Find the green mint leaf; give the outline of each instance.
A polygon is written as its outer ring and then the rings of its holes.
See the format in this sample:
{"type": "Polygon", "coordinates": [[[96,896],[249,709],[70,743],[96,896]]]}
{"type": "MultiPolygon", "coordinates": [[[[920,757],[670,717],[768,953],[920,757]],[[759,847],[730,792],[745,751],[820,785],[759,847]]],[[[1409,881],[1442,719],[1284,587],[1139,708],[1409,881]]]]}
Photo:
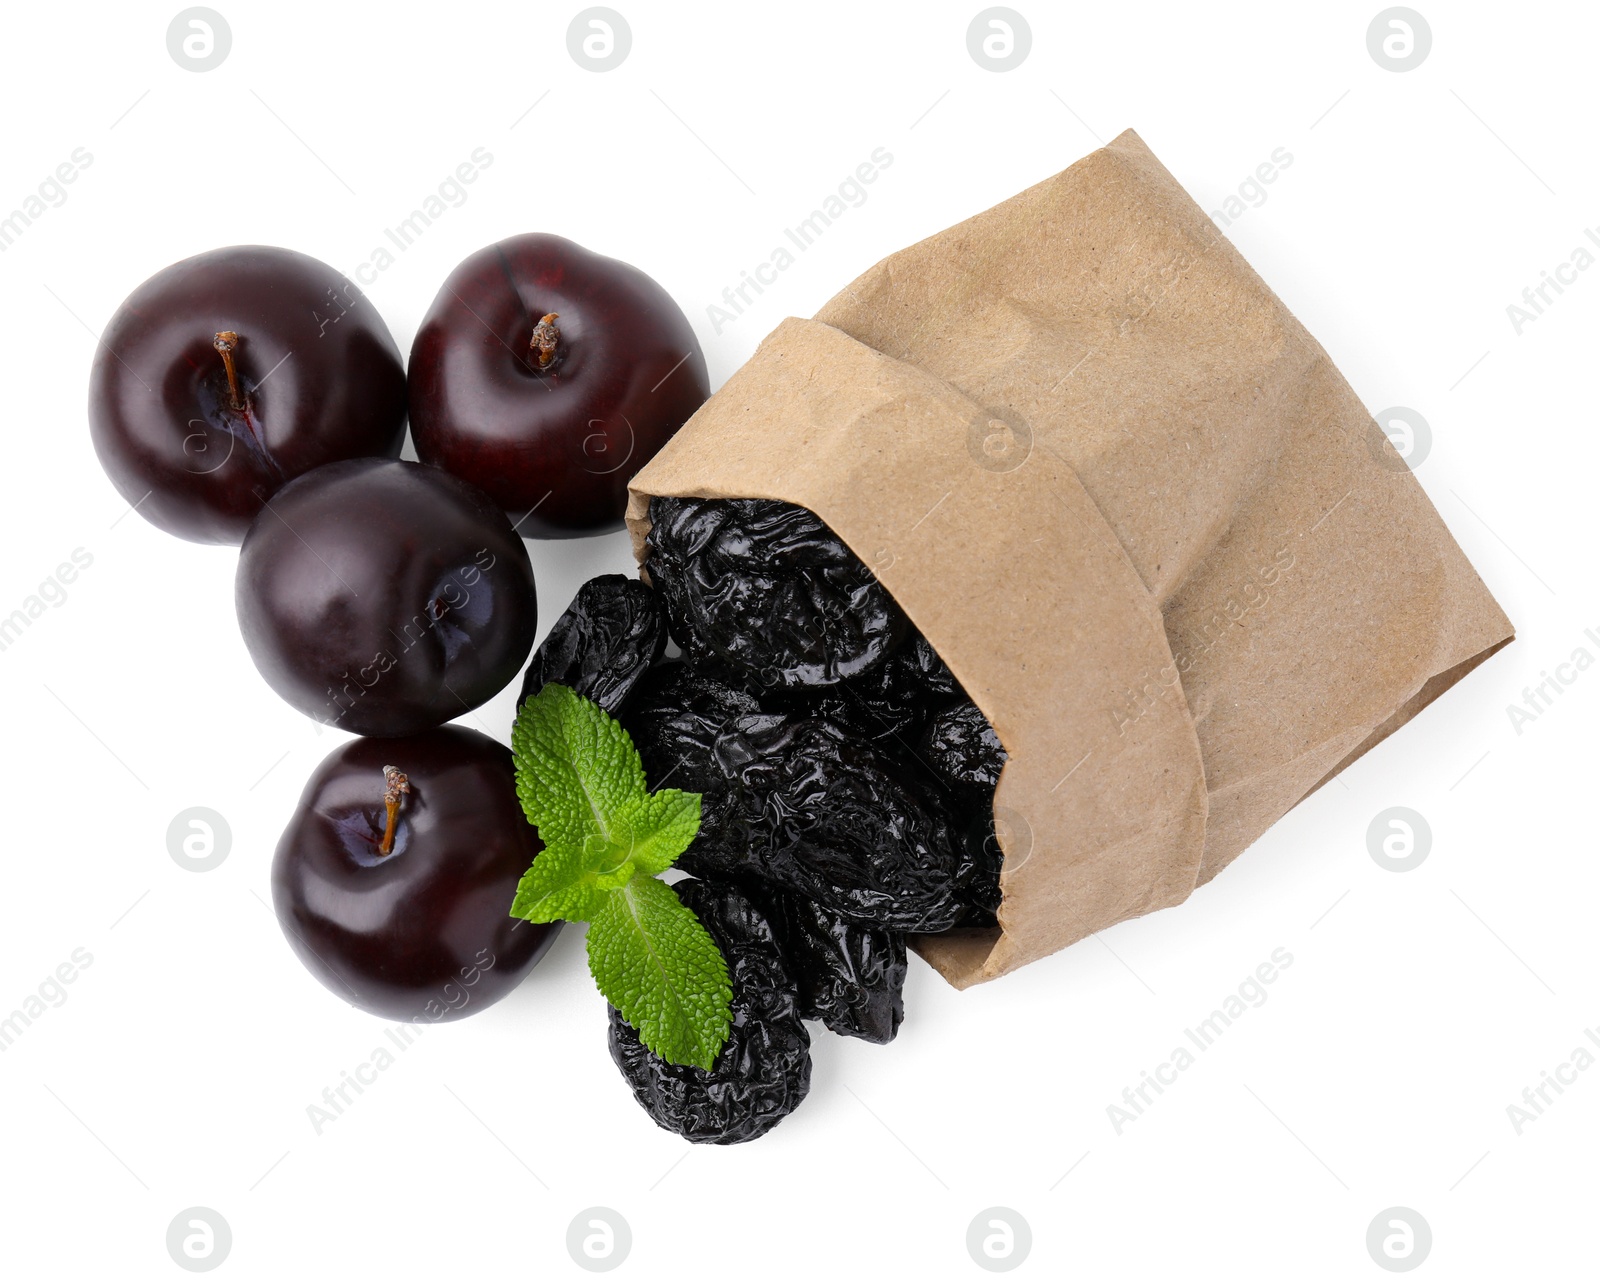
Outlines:
{"type": "Polygon", "coordinates": [[[726,964],[714,939],[668,885],[650,875],[637,875],[616,891],[605,893],[591,919],[587,942],[589,967],[602,994],[637,1031],[643,1044],[665,1061],[711,1070],[731,1026],[731,983],[726,964]]]}
{"type": "Polygon", "coordinates": [[[580,846],[592,835],[604,836],[609,843],[626,848],[634,837],[617,824],[623,813],[647,793],[645,778],[638,754],[623,728],[594,702],[582,698],[566,686],[551,683],[521,706],[512,733],[517,792],[525,812],[547,846],[580,846]]]}
{"type": "Polygon", "coordinates": [[[688,847],[698,833],[701,822],[701,798],[700,794],[664,789],[652,793],[636,802],[624,815],[631,837],[629,856],[641,873],[654,876],[666,870],[688,847]]]}
{"type": "Polygon", "coordinates": [[[510,914],[537,923],[565,920],[588,920],[597,909],[604,895],[613,885],[602,883],[602,869],[608,865],[611,847],[603,836],[591,836],[581,845],[547,845],[520,881],[510,914]]]}
{"type": "Polygon", "coordinates": [[[701,819],[701,796],[672,789],[649,793],[639,756],[624,729],[597,705],[560,684],[550,684],[520,707],[512,737],[518,798],[545,846],[520,882],[510,914],[533,921],[589,920],[587,945],[590,969],[601,992],[632,1026],[648,1049],[670,1062],[710,1069],[728,1036],[731,1020],[731,984],[727,967],[714,939],[657,874],[669,868],[697,836],[701,819]]]}

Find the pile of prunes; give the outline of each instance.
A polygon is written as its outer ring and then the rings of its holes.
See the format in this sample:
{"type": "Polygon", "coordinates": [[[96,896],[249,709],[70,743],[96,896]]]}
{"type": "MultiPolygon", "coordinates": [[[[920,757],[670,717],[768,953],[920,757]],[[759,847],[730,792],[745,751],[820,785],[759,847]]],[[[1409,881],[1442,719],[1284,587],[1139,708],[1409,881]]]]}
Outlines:
{"type": "Polygon", "coordinates": [[[651,1053],[613,1008],[609,1028],[610,1054],[655,1123],[693,1142],[727,1144],[759,1138],[796,1107],[810,1088],[810,1039],[805,1020],[878,1044],[893,1040],[902,1019],[908,934],[995,925],[1001,856],[993,829],[992,797],[1006,755],[984,716],[874,575],[812,512],[772,500],[659,498],[651,500],[646,570],[653,586],[615,574],[588,581],[536,652],[521,691],[523,701],[548,683],[565,683],[622,721],[640,752],[649,783],[702,794],[702,829],[676,866],[693,876],[673,886],[720,945],[732,978],[733,1029],[712,1070],[669,1064],[651,1053]],[[664,657],[669,634],[682,657],[664,657]]]}

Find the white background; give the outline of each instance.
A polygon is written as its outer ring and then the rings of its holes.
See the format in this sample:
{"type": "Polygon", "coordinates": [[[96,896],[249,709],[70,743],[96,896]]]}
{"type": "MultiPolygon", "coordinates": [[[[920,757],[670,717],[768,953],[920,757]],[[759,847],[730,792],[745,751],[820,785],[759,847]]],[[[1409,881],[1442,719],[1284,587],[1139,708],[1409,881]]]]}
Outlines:
{"type": "MultiPolygon", "coordinates": [[[[1496,1276],[1590,1270],[1600,1068],[1586,1071],[1518,1135],[1506,1110],[1600,1025],[1595,953],[1594,731],[1600,672],[1586,673],[1519,734],[1505,708],[1581,645],[1597,656],[1594,357],[1600,271],[1587,272],[1518,336],[1505,310],[1600,224],[1592,6],[1417,3],[1433,28],[1433,52],[1414,72],[1382,70],[1365,45],[1379,3],[1049,5],[1021,0],[1033,51],[1013,72],[982,70],[965,46],[978,3],[754,5],[616,0],[634,34],[630,57],[603,75],[578,67],[564,37],[578,5],[339,6],[216,0],[233,31],[228,60],[205,74],[179,68],[164,44],[176,3],[13,7],[0,46],[0,211],[15,207],[80,146],[93,163],[0,257],[0,615],[18,607],[78,547],[94,562],[0,659],[5,820],[0,1015],[19,1006],[79,947],[93,962],[0,1056],[0,1252],[7,1275],[177,1275],[164,1235],[180,1209],[208,1206],[232,1226],[225,1276],[579,1275],[565,1248],[568,1222],[592,1204],[623,1214],[635,1240],[622,1272],[976,1275],[965,1232],[981,1209],[1005,1205],[1032,1225],[1025,1275],[1377,1276],[1364,1239],[1374,1215],[1397,1204],[1423,1214],[1435,1238],[1423,1275],[1496,1276]],[[479,1017],[429,1031],[319,1137],[305,1109],[383,1043],[384,1025],[330,997],[292,958],[268,905],[271,850],[310,770],[334,744],[260,683],[235,632],[232,550],[180,543],[129,514],[91,452],[83,405],[95,336],[135,285],[173,260],[226,243],[286,244],[351,271],[477,146],[494,158],[475,186],[367,289],[403,348],[450,267],[497,237],[548,229],[644,267],[684,305],[719,385],[785,314],[806,315],[873,261],[1052,174],[1131,125],[1209,211],[1282,146],[1294,163],[1226,233],[1322,342],[1370,408],[1414,407],[1434,431],[1417,477],[1518,628],[1517,642],[1294,812],[1189,904],[1120,926],[994,984],[957,994],[914,959],[902,1034],[886,1049],[817,1033],[811,1098],[771,1136],[741,1149],[691,1148],[650,1124],[615,1073],[575,927],[513,995],[479,1017]],[[715,334],[706,309],[879,146],[893,166],[745,315],[715,334]],[[1294,962],[1254,1007],[1119,1136],[1106,1111],[1279,946],[1294,962]],[[1398,875],[1368,856],[1367,824],[1393,804],[1423,813],[1434,841],[1421,867],[1398,875]],[[168,856],[168,822],[195,804],[223,813],[234,837],[225,863],[199,875],[168,856]]],[[[532,545],[546,628],[587,576],[630,567],[624,538],[532,545]]],[[[466,721],[508,737],[510,690],[466,721]]]]}

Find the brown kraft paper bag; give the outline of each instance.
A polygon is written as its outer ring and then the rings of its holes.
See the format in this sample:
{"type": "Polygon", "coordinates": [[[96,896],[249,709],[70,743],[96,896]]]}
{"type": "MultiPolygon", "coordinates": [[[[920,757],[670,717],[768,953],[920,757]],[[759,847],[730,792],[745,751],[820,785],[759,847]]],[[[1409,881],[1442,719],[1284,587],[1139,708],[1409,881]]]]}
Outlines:
{"type": "Polygon", "coordinates": [[[884,582],[991,722],[1009,756],[995,795],[996,828],[1005,854],[999,927],[916,938],[918,951],[958,988],[999,976],[1122,920],[1184,901],[1288,811],[1512,639],[1513,629],[1406,466],[1323,351],[1131,130],[1053,178],[877,264],[807,320],[788,318],[632,482],[627,521],[646,576],[649,496],[778,498],[814,510],[884,582]]]}

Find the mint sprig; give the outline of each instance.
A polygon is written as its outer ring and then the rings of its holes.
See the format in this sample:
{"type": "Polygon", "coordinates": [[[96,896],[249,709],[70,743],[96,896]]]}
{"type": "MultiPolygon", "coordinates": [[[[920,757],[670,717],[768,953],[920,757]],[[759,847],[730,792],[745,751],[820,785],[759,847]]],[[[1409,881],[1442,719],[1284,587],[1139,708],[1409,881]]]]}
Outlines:
{"type": "Polygon", "coordinates": [[[556,683],[523,703],[511,734],[518,798],[545,846],[521,881],[509,914],[534,922],[588,921],[588,965],[601,993],[638,1032],[643,1045],[668,1062],[711,1069],[731,1026],[731,983],[723,956],[705,927],[658,876],[689,846],[700,828],[701,796],[676,790],[649,791],[640,758],[625,730],[595,703],[556,683]]]}

